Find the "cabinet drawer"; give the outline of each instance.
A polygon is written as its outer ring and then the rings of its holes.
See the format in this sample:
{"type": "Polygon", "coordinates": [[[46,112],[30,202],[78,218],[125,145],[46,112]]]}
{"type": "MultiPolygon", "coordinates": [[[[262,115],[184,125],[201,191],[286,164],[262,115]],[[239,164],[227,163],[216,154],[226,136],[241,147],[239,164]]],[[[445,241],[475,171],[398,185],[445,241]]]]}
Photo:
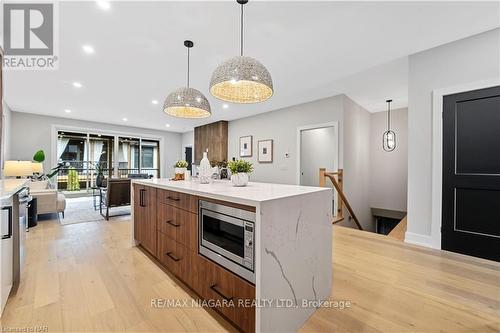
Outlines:
{"type": "Polygon", "coordinates": [[[176,242],[170,238],[166,235],[158,231],[158,247],[157,256],[161,263],[166,266],[169,271],[175,275],[179,274],[178,273],[179,262],[181,259],[178,255],[177,249],[176,242]]]}
{"type": "Polygon", "coordinates": [[[159,190],[157,194],[158,196],[158,202],[163,203],[197,214],[198,212],[198,198],[195,196],[183,193],[165,190],[159,190]]]}
{"type": "Polygon", "coordinates": [[[158,207],[157,229],[179,243],[187,247],[193,251],[198,251],[198,215],[192,213],[161,202],[158,207]]]}
{"type": "Polygon", "coordinates": [[[229,319],[232,320],[235,316],[235,311],[234,307],[230,306],[229,302],[233,300],[234,290],[234,285],[232,282],[232,273],[229,272],[219,267],[210,261],[200,256],[201,270],[198,279],[201,297],[209,301],[214,301],[214,304],[223,306],[216,306],[215,308],[229,319]]]}
{"type": "Polygon", "coordinates": [[[201,267],[198,277],[198,285],[200,295],[207,300],[214,300],[223,304],[231,301],[231,306],[216,308],[218,310],[240,328],[244,332],[255,332],[255,308],[251,306],[252,302],[255,298],[255,287],[251,284],[209,260],[203,257],[198,255],[198,259],[201,267]]]}
{"type": "Polygon", "coordinates": [[[158,242],[159,246],[158,251],[158,257],[162,264],[164,264],[167,269],[188,285],[191,286],[193,280],[192,276],[193,276],[191,268],[191,251],[189,251],[187,247],[177,242],[161,232],[157,232],[159,238],[158,242]]]}

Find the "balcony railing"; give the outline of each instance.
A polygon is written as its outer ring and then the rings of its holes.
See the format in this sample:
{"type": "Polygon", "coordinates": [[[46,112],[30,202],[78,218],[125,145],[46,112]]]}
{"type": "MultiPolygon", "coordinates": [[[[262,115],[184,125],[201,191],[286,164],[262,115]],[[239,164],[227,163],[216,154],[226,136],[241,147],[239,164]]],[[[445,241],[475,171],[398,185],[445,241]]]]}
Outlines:
{"type": "MultiPolygon", "coordinates": [[[[67,190],[68,174],[69,170],[74,170],[77,172],[80,190],[90,188],[95,185],[95,182],[97,175],[95,168],[95,163],[83,161],[68,161],[69,167],[59,171],[57,178],[58,188],[62,190],[67,190]]],[[[157,168],[135,168],[118,168],[118,178],[126,178],[131,174],[147,174],[153,177],[159,177],[160,170],[157,168]]],[[[114,167],[108,168],[106,163],[100,163],[100,168],[105,178],[106,179],[114,175],[114,167]]]]}

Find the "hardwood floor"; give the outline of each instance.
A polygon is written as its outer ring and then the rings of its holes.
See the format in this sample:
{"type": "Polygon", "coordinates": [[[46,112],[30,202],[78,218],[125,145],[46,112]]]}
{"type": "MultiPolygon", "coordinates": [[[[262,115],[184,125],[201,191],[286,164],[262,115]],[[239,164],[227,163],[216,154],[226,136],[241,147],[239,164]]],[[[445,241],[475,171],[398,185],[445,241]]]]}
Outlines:
{"type": "Polygon", "coordinates": [[[333,298],[337,300],[350,300],[352,304],[350,308],[342,310],[328,309],[321,309],[314,314],[301,330],[305,332],[473,332],[500,332],[500,263],[409,245],[385,236],[342,227],[334,227],[333,298]]]}
{"type": "MultiPolygon", "coordinates": [[[[0,324],[4,327],[35,327],[46,326],[49,332],[71,331],[128,332],[213,332],[233,330],[227,323],[213,312],[198,308],[156,308],[151,306],[151,299],[162,298],[190,299],[193,295],[178,285],[177,281],[157,266],[140,250],[130,246],[130,221],[102,221],[61,226],[56,220],[40,221],[38,228],[28,232],[26,264],[21,284],[16,295],[9,300],[0,324]]],[[[410,246],[386,237],[341,227],[334,227],[333,299],[350,301],[352,306],[343,310],[322,308],[315,313],[301,329],[306,332],[500,332],[500,264],[483,260],[410,246]]]]}

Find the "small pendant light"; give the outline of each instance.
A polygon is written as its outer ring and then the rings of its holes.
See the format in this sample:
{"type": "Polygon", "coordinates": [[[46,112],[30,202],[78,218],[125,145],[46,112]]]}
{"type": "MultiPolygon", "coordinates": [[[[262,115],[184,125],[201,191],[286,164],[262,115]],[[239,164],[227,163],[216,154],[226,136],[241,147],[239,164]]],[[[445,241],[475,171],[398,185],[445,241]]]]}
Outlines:
{"type": "Polygon", "coordinates": [[[187,118],[191,119],[196,118],[205,118],[211,116],[211,110],[209,102],[201,92],[189,86],[190,64],[190,49],[195,45],[191,40],[184,41],[184,45],[187,49],[187,87],[179,88],[168,95],[165,101],[163,111],[168,115],[181,118],[187,118]]]}
{"type": "Polygon", "coordinates": [[[262,102],[270,98],[273,94],[273,85],[271,76],[268,70],[258,61],[252,57],[243,56],[243,17],[243,9],[248,0],[237,0],[237,3],[241,5],[240,48],[240,56],[233,57],[227,60],[217,67],[213,73],[210,84],[210,93],[215,97],[221,100],[236,103],[253,103],[262,102]]]}
{"type": "Polygon", "coordinates": [[[387,130],[383,135],[383,147],[384,151],[388,152],[392,152],[396,147],[396,136],[395,132],[390,129],[390,104],[393,100],[385,100],[388,104],[388,113],[387,126],[387,130]]]}

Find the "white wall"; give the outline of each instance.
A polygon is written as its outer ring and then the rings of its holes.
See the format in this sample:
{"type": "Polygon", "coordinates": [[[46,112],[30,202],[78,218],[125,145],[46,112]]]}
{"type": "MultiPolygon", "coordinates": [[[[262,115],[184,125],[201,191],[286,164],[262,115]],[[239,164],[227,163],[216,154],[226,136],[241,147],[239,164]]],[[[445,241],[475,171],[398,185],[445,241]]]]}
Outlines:
{"type": "Polygon", "coordinates": [[[162,177],[169,177],[173,175],[173,166],[177,160],[181,158],[181,149],[182,135],[178,133],[115,125],[93,122],[46,116],[17,112],[11,112],[11,132],[10,159],[31,160],[35,152],[40,149],[44,150],[46,154],[46,159],[44,163],[44,170],[48,170],[53,167],[52,162],[52,149],[51,145],[52,135],[52,125],[59,125],[91,129],[97,132],[106,131],[111,131],[129,134],[144,135],[146,134],[152,137],[159,137],[163,138],[163,148],[160,147],[160,151],[161,173],[162,177]]]}
{"type": "Polygon", "coordinates": [[[409,63],[408,149],[408,231],[406,237],[407,241],[430,246],[431,224],[431,207],[432,193],[431,188],[432,120],[432,90],[485,80],[496,79],[500,76],[500,28],[490,31],[444,45],[419,53],[409,56],[409,63]]]}
{"type": "Polygon", "coordinates": [[[396,134],[396,149],[391,152],[384,151],[382,147],[382,138],[383,134],[387,129],[387,112],[379,112],[371,114],[370,145],[370,160],[371,164],[370,173],[370,203],[371,207],[402,211],[407,211],[407,191],[408,169],[408,108],[391,110],[391,128],[396,134]]]}
{"type": "Polygon", "coordinates": [[[190,131],[182,134],[182,146],[184,147],[188,146],[192,146],[194,151],[194,131],[190,131]]]}
{"type": "MultiPolygon", "coordinates": [[[[344,192],[364,230],[374,230],[373,218],[371,214],[370,203],[370,113],[345,95],[343,100],[344,110],[343,152],[343,156],[344,182],[344,192]]],[[[346,220],[341,224],[352,226],[354,222],[346,220]]],[[[345,212],[343,216],[349,216],[345,212]]]]}
{"type": "MultiPolygon", "coordinates": [[[[234,157],[239,158],[239,137],[249,135],[253,135],[253,156],[249,159],[254,165],[254,170],[250,180],[257,181],[290,184],[295,184],[297,179],[297,127],[339,121],[339,167],[345,169],[344,190],[356,214],[365,228],[369,230],[373,230],[373,221],[370,210],[369,190],[370,164],[370,113],[345,95],[340,95],[332,97],[228,122],[228,161],[234,157]],[[257,159],[257,140],[274,139],[274,160],[272,164],[258,164],[257,159]],[[289,157],[284,156],[288,151],[289,157]]],[[[353,226],[352,222],[344,221],[346,225],[353,226]]]]}
{"type": "MultiPolygon", "coordinates": [[[[250,179],[256,181],[289,184],[295,184],[297,175],[297,127],[335,121],[339,121],[340,126],[339,133],[340,140],[339,147],[342,147],[343,94],[333,97],[299,105],[228,122],[228,161],[234,157],[239,158],[239,138],[242,136],[253,135],[253,156],[246,159],[254,163],[254,171],[250,179]],[[273,139],[274,150],[273,163],[259,164],[257,160],[257,141],[266,139],[273,139]],[[289,157],[284,156],[288,151],[289,157]]],[[[339,165],[342,165],[342,148],[339,152],[340,159],[339,165]]]]}
{"type": "Polygon", "coordinates": [[[10,108],[7,103],[3,102],[3,111],[1,124],[2,128],[1,149],[0,149],[2,153],[0,157],[0,165],[3,171],[4,160],[11,160],[11,122],[12,112],[10,108]]]}

